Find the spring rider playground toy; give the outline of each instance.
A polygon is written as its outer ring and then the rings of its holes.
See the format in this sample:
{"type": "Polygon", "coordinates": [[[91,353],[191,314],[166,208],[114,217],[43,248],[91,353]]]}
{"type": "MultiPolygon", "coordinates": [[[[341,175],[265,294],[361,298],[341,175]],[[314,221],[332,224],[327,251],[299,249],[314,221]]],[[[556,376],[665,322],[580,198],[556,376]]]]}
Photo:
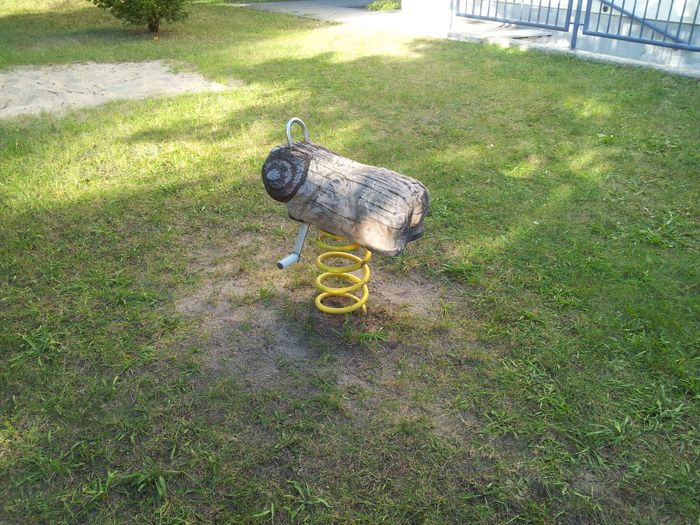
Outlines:
{"type": "Polygon", "coordinates": [[[277,263],[278,268],[283,269],[298,261],[310,224],[318,229],[317,247],[325,251],[316,259],[316,265],[322,273],[316,278],[316,286],[320,292],[315,301],[316,308],[328,314],[342,314],[361,309],[365,312],[369,293],[367,285],[370,278],[368,263],[374,253],[393,256],[401,253],[407,243],[423,235],[423,221],[429,206],[429,194],[426,187],[414,179],[384,168],[365,165],[339,155],[310,141],[306,125],[299,118],[292,118],[286,124],[287,143],[274,148],[263,165],[262,176],[267,193],[275,200],[286,203],[289,217],[302,223],[292,253],[277,263]],[[294,143],[291,130],[295,123],[303,129],[304,141],[294,143]],[[324,300],[334,297],[342,298],[350,305],[338,307],[324,304],[324,300]],[[333,279],[347,282],[349,286],[339,287],[327,284],[333,279]],[[339,266],[327,264],[331,260],[342,260],[350,264],[339,266]]]}

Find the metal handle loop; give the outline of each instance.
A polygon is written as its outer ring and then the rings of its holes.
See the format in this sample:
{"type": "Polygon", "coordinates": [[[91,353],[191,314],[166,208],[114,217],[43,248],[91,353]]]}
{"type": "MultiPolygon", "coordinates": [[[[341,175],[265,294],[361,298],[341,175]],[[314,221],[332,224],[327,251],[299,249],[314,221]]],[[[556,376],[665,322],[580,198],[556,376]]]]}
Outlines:
{"type": "Polygon", "coordinates": [[[287,137],[288,147],[292,147],[294,143],[291,132],[292,126],[296,123],[302,128],[304,136],[304,140],[309,143],[310,141],[308,130],[304,122],[300,118],[294,117],[287,122],[286,127],[286,133],[287,137]]]}

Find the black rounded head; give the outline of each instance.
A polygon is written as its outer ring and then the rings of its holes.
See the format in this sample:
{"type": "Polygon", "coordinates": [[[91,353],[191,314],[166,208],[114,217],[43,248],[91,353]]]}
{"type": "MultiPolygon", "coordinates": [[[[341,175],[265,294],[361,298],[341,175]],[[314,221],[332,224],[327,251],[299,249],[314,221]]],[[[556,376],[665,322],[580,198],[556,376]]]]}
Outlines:
{"type": "Polygon", "coordinates": [[[291,147],[276,147],[269,155],[262,168],[262,177],[267,193],[274,199],[281,202],[287,202],[294,196],[305,180],[310,162],[310,155],[291,147]]]}

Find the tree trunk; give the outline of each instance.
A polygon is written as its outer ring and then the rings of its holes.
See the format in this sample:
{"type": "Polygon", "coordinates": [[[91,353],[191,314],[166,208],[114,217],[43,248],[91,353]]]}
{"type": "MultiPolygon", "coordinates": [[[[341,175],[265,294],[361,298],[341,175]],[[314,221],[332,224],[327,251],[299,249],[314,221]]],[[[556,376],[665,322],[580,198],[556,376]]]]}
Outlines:
{"type": "Polygon", "coordinates": [[[148,28],[151,33],[158,33],[159,31],[160,21],[158,20],[150,20],[148,23],[148,28]]]}
{"type": "Polygon", "coordinates": [[[290,218],[308,223],[331,233],[345,237],[378,253],[388,255],[396,255],[402,252],[406,243],[423,235],[423,221],[429,206],[429,192],[419,181],[384,168],[365,165],[339,155],[325,148],[309,142],[298,142],[291,147],[281,146],[272,151],[263,168],[263,178],[267,191],[273,198],[287,203],[290,218]]]}

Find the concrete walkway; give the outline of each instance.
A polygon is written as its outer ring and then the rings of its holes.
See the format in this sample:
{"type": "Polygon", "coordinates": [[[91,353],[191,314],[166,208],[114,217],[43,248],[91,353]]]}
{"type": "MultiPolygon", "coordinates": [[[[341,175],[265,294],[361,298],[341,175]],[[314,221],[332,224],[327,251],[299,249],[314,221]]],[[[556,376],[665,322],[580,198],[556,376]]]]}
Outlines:
{"type": "Polygon", "coordinates": [[[416,36],[447,38],[450,32],[455,32],[484,37],[497,36],[501,38],[534,38],[548,36],[551,32],[528,28],[506,27],[498,23],[477,21],[461,18],[450,21],[449,13],[441,19],[422,19],[408,15],[401,11],[370,11],[365,8],[370,2],[366,0],[303,0],[297,1],[277,2],[250,4],[246,7],[264,11],[299,16],[325,21],[342,23],[363,29],[394,32],[416,36]]]}
{"type": "Polygon", "coordinates": [[[419,24],[400,11],[389,11],[379,12],[366,10],[366,6],[371,2],[364,0],[303,0],[301,1],[275,2],[252,4],[246,6],[254,9],[264,11],[305,17],[330,22],[337,22],[369,30],[387,31],[420,36],[447,37],[447,27],[440,28],[423,24],[419,24]]]}

